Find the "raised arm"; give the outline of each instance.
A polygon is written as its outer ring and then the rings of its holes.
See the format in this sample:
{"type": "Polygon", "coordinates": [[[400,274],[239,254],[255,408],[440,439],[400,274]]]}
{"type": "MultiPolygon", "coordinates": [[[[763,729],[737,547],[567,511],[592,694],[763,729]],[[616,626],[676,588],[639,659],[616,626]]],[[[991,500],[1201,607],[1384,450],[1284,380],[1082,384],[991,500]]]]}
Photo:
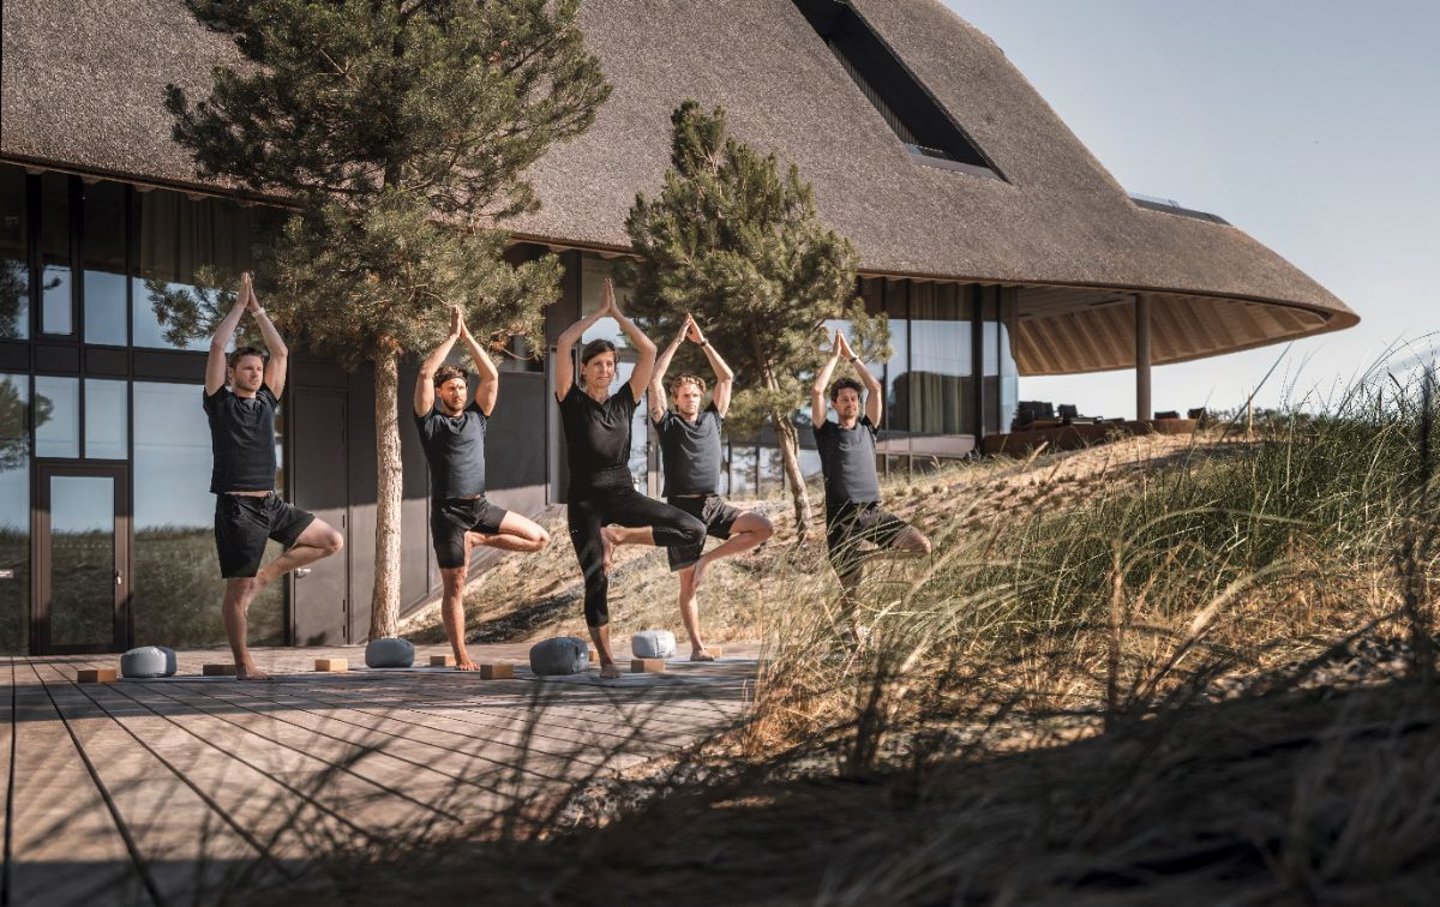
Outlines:
{"type": "Polygon", "coordinates": [[[246,287],[248,294],[248,310],[256,320],[269,354],[265,369],[264,383],[278,399],[283,393],[288,374],[288,348],[265,311],[260,305],[253,289],[253,284],[247,278],[246,287]]]}
{"type": "Polygon", "coordinates": [[[695,321],[691,318],[688,323],[689,327],[688,337],[692,341],[700,345],[715,375],[715,381],[713,393],[713,402],[718,415],[723,419],[728,411],[733,391],[734,372],[715,349],[707,340],[695,321]]]}
{"type": "Polygon", "coordinates": [[[819,428],[827,418],[827,405],[825,399],[825,393],[842,352],[843,336],[837,329],[832,346],[831,355],[817,375],[811,391],[812,413],[812,423],[819,428]]]}
{"type": "Polygon", "coordinates": [[[221,320],[211,341],[206,365],[205,392],[206,396],[214,395],[225,384],[227,372],[227,359],[225,348],[233,336],[246,309],[249,296],[250,275],[247,271],[242,276],[235,303],[225,317],[221,320]]]}
{"type": "Polygon", "coordinates": [[[459,308],[453,307],[451,313],[450,332],[446,338],[422,363],[416,379],[414,394],[414,411],[417,416],[427,416],[433,408],[435,397],[434,376],[449,354],[461,333],[462,325],[459,308]]]}
{"type": "Polygon", "coordinates": [[[844,345],[844,353],[850,360],[867,392],[865,403],[865,415],[878,430],[883,412],[883,389],[880,383],[868,370],[864,362],[851,348],[847,339],[842,336],[841,340],[844,345]]]}
{"type": "Polygon", "coordinates": [[[610,314],[617,322],[620,328],[638,354],[638,358],[628,384],[635,400],[640,400],[651,380],[655,367],[657,352],[655,344],[621,311],[615,298],[611,281],[607,278],[603,293],[608,298],[610,314]]]}
{"type": "MultiPolygon", "coordinates": [[[[461,319],[461,334],[476,368],[477,382],[474,400],[487,419],[492,412],[498,397],[499,371],[482,346],[476,340],[461,319]]],[[[455,310],[458,318],[459,308],[455,310]]]]}
{"type": "Polygon", "coordinates": [[[610,299],[602,297],[602,303],[596,311],[567,327],[557,338],[555,375],[556,373],[555,395],[558,400],[563,400],[574,383],[573,347],[583,334],[600,319],[610,314],[610,299]]]}
{"type": "Polygon", "coordinates": [[[650,383],[649,413],[652,421],[658,421],[663,417],[668,406],[668,401],[664,386],[664,381],[674,356],[685,339],[692,321],[688,316],[677,335],[658,357],[650,383]]]}

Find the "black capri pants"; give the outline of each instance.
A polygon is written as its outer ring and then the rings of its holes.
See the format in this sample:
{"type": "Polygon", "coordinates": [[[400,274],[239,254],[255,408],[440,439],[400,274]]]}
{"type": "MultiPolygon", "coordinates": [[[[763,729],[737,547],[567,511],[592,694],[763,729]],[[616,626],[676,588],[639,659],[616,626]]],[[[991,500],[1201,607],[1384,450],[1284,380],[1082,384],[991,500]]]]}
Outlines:
{"type": "Polygon", "coordinates": [[[631,528],[652,527],[656,547],[702,545],[706,535],[706,527],[701,521],[677,508],[645,496],[629,487],[589,490],[582,498],[568,503],[568,524],[571,540],[584,577],[585,591],[584,610],[587,626],[598,627],[608,625],[608,576],[604,573],[601,527],[613,524],[631,528]]]}

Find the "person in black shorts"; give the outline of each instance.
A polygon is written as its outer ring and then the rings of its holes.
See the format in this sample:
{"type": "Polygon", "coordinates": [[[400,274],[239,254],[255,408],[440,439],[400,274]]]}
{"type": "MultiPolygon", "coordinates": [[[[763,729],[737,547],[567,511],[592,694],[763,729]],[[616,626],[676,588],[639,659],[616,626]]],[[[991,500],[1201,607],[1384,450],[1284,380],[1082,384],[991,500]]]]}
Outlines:
{"type": "Polygon", "coordinates": [[[652,373],[656,357],[656,346],[619,310],[609,278],[603,286],[601,308],[567,328],[557,339],[555,391],[566,438],[570,478],[567,512],[570,536],[585,580],[585,619],[601,661],[601,679],[613,679],[620,675],[609,648],[608,575],[615,546],[633,544],[668,547],[703,544],[705,526],[693,516],[636,492],[629,470],[632,419],[652,373]],[[639,355],[630,378],[613,396],[608,392],[617,370],[615,346],[607,340],[595,340],[585,345],[581,355],[581,384],[576,386],[572,350],[579,337],[602,317],[613,317],[639,355]]]}
{"type": "Polygon", "coordinates": [[[443,584],[442,621],[460,671],[478,670],[466,648],[463,594],[471,550],[479,545],[510,551],[535,552],[549,543],[549,534],[532,520],[489,503],[485,496],[485,445],[488,420],[498,397],[499,371],[464,323],[459,307],[452,310],[449,335],[421,365],[414,390],[414,417],[431,471],[431,533],[443,584]],[[475,366],[477,381],[473,399],[469,396],[465,371],[444,363],[458,339],[463,338],[475,366]]]}
{"type": "Polygon", "coordinates": [[[813,427],[825,485],[827,541],[830,562],[840,580],[847,600],[863,577],[863,563],[876,556],[918,556],[930,553],[931,543],[921,531],[881,508],[876,462],[876,427],[882,418],[883,392],[879,381],[870,374],[860,357],[854,354],[843,334],[837,330],[829,359],[816,377],[811,394],[813,427]],[[862,381],[842,377],[829,388],[829,399],[836,412],[837,422],[828,421],[826,388],[842,355],[851,362],[862,381]],[[863,416],[861,398],[862,386],[865,392],[863,416]],[[868,550],[861,549],[866,544],[877,546],[868,550]]]}
{"type": "Polygon", "coordinates": [[[730,404],[734,374],[689,315],[680,332],[660,356],[650,386],[649,413],[660,440],[665,481],[664,494],[668,503],[698,518],[705,526],[708,534],[724,541],[703,556],[703,539],[700,544],[667,548],[671,570],[679,573],[679,611],[692,646],[691,661],[714,661],[701,639],[695,593],[709,563],[753,549],[774,535],[772,523],[761,513],[741,511],[725,502],[717,493],[720,466],[723,420],[730,404]],[[668,409],[664,380],[676,352],[686,339],[699,345],[716,374],[712,402],[702,409],[705,383],[696,375],[679,375],[669,387],[676,408],[668,409]]]}
{"type": "Polygon", "coordinates": [[[274,489],[276,470],[275,412],[287,378],[288,350],[254,293],[249,272],[243,275],[236,302],[218,326],[209,348],[203,402],[210,426],[214,461],[210,491],[216,495],[215,534],[222,575],[227,581],[221,613],[240,680],[265,680],[270,676],[258,669],[247,647],[247,614],[250,603],[265,586],[292,570],[342,550],[344,542],[340,533],[323,521],[283,501],[274,489]],[[269,353],[268,361],[259,349],[243,346],[226,357],[225,348],[246,311],[255,318],[269,353]],[[279,542],[286,550],[262,568],[261,563],[268,538],[279,542]]]}

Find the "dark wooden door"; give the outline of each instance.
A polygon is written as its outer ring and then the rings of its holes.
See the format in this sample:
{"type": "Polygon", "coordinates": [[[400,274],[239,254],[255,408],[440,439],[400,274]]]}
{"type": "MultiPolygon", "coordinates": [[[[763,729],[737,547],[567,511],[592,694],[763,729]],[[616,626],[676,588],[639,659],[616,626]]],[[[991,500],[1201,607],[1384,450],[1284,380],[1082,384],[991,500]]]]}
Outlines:
{"type": "Polygon", "coordinates": [[[295,505],[316,515],[346,536],[346,547],[339,554],[325,558],[295,572],[292,599],[292,637],[296,645],[337,645],[359,640],[350,633],[351,597],[349,587],[349,559],[352,548],[349,537],[347,393],[335,389],[295,388],[292,399],[293,483],[295,505]]]}

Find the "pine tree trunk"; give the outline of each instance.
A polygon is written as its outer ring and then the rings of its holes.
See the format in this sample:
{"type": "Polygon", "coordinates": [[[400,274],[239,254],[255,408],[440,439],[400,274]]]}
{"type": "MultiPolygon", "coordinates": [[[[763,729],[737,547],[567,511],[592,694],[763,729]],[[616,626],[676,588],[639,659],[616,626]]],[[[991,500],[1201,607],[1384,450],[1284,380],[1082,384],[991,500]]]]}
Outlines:
{"type": "Polygon", "coordinates": [[[397,632],[400,584],[401,534],[401,508],[403,485],[400,437],[398,431],[398,361],[394,351],[382,355],[375,363],[375,411],[377,466],[377,496],[372,615],[369,639],[395,636],[397,632]]]}
{"type": "Polygon", "coordinates": [[[810,506],[807,488],[799,465],[798,452],[798,432],[786,413],[772,412],[771,416],[775,429],[786,477],[791,491],[797,534],[797,541],[801,543],[807,541],[809,530],[810,506]]]}

